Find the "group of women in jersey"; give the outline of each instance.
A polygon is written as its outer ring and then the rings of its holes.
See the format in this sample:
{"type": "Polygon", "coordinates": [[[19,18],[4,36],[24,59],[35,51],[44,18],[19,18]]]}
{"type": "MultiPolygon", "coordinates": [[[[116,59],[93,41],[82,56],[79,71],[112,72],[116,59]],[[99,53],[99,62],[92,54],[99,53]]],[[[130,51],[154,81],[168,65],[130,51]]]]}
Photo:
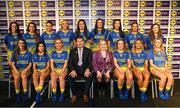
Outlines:
{"type": "Polygon", "coordinates": [[[78,36],[82,36],[85,41],[85,46],[89,48],[94,52],[93,57],[93,65],[96,72],[96,77],[100,82],[102,79],[103,73],[97,70],[98,65],[104,62],[104,60],[100,61],[99,60],[96,52],[100,50],[102,57],[108,57],[108,63],[112,68],[105,72],[105,78],[107,83],[112,75],[117,78],[118,91],[118,95],[121,100],[127,100],[129,96],[129,92],[131,88],[132,84],[134,78],[133,75],[137,78],[137,82],[140,92],[140,98],[143,103],[148,100],[146,93],[150,78],[152,76],[159,78],[159,97],[164,100],[170,99],[169,92],[173,83],[173,76],[170,69],[167,65],[167,56],[163,44],[164,38],[161,31],[160,26],[156,23],[151,26],[150,31],[148,37],[138,32],[138,23],[136,22],[132,23],[130,32],[126,35],[122,30],[121,26],[121,22],[119,19],[115,19],[113,23],[113,29],[110,31],[104,28],[104,22],[101,18],[97,18],[95,25],[95,28],[90,32],[87,28],[85,20],[81,19],[78,21],[76,30],[74,33],[69,29],[69,25],[67,20],[63,20],[61,23],[61,29],[56,34],[53,30],[53,22],[48,21],[46,25],[46,32],[39,35],[36,24],[31,21],[27,27],[27,33],[21,35],[19,27],[16,22],[11,22],[9,28],[9,33],[6,34],[4,40],[4,48],[6,49],[8,56],[8,63],[10,67],[11,73],[14,79],[14,83],[16,95],[16,101],[20,102],[21,100],[25,102],[28,101],[28,78],[32,75],[34,87],[36,91],[36,95],[35,100],[37,103],[42,101],[41,92],[42,91],[45,79],[50,75],[51,79],[51,86],[53,94],[61,93],[57,96],[59,97],[52,98],[54,103],[56,101],[62,102],[64,99],[65,83],[65,79],[67,75],[68,54],[72,48],[76,47],[75,42],[75,38],[78,36]],[[57,92],[57,80],[59,80],[60,92],[57,92]],[[20,88],[20,78],[22,81],[22,91],[20,88]],[[123,87],[126,78],[126,85],[124,90],[123,87]]]}

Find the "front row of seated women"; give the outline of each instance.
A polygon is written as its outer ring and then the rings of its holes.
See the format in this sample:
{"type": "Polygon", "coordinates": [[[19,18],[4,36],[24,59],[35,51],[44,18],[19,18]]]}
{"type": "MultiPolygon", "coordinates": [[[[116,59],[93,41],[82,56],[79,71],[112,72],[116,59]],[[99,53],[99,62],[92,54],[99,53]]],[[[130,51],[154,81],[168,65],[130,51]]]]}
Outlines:
{"type": "Polygon", "coordinates": [[[140,39],[136,39],[133,46],[132,51],[128,51],[126,47],[125,42],[121,39],[118,40],[116,44],[117,49],[113,53],[107,49],[107,40],[99,40],[99,50],[92,54],[91,50],[84,46],[84,38],[80,36],[76,36],[75,42],[77,47],[73,48],[70,52],[69,59],[68,56],[68,52],[63,49],[63,43],[62,39],[58,38],[54,40],[55,46],[55,51],[53,51],[51,55],[47,55],[45,45],[41,42],[37,44],[36,53],[32,55],[27,50],[26,42],[22,39],[18,40],[17,44],[17,48],[13,55],[11,59],[12,65],[12,74],[14,78],[14,82],[16,94],[16,101],[19,102],[21,101],[20,88],[20,78],[22,79],[23,95],[22,100],[26,102],[28,99],[27,86],[28,78],[31,74],[33,66],[33,82],[37,95],[36,93],[35,101],[38,103],[42,101],[41,94],[40,94],[43,88],[44,81],[50,73],[51,79],[51,86],[53,94],[52,101],[55,102],[63,102],[64,98],[65,84],[65,79],[67,75],[68,77],[69,85],[72,91],[72,95],[71,102],[74,103],[77,101],[77,95],[75,78],[83,78],[87,81],[84,84],[83,101],[88,102],[89,98],[88,96],[89,90],[94,74],[97,79],[97,82],[103,82],[101,81],[109,82],[111,75],[113,75],[117,78],[117,82],[119,93],[119,98],[122,100],[128,100],[130,88],[131,88],[133,80],[133,74],[137,78],[137,82],[140,92],[140,98],[143,103],[148,100],[146,93],[150,77],[150,73],[160,79],[159,84],[159,97],[164,100],[169,100],[169,92],[173,83],[173,76],[166,62],[167,58],[163,45],[162,39],[158,38],[154,40],[154,48],[148,52],[144,51],[143,45],[143,41],[140,39]],[[57,92],[57,80],[59,79],[60,92],[57,92]],[[122,90],[125,80],[126,78],[126,88],[122,90]],[[60,93],[59,95],[56,93],[60,93]]]}

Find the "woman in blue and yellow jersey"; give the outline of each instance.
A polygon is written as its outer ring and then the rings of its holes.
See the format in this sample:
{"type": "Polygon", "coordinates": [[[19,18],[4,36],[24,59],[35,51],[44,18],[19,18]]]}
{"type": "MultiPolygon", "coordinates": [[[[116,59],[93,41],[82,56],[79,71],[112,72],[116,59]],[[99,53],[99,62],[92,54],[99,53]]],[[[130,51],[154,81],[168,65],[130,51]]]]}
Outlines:
{"type": "Polygon", "coordinates": [[[61,23],[61,30],[56,33],[57,37],[62,39],[63,41],[63,49],[69,52],[70,52],[70,50],[73,46],[73,32],[69,30],[69,25],[68,20],[63,20],[61,23]]]}
{"type": "Polygon", "coordinates": [[[125,40],[125,41],[127,45],[129,50],[131,50],[133,46],[134,42],[137,38],[140,38],[144,43],[145,46],[145,36],[137,31],[139,30],[138,23],[137,22],[133,22],[131,25],[131,32],[127,34],[126,33],[125,40]]]}
{"type": "Polygon", "coordinates": [[[143,45],[143,41],[140,39],[136,39],[133,46],[131,54],[131,59],[133,70],[134,75],[137,77],[139,89],[141,92],[141,102],[144,102],[148,100],[148,99],[145,93],[146,93],[147,88],[148,86],[150,75],[149,71],[148,70],[148,55],[144,50],[143,45]]]}
{"type": "Polygon", "coordinates": [[[93,41],[92,51],[96,51],[99,50],[98,43],[100,40],[106,40],[108,34],[108,30],[104,28],[104,23],[102,19],[100,18],[99,18],[96,20],[95,27],[92,31],[91,34],[91,38],[93,41]]]}
{"type": "Polygon", "coordinates": [[[86,23],[84,19],[80,19],[78,22],[76,31],[74,33],[73,39],[76,40],[74,39],[78,36],[82,36],[84,38],[85,42],[85,46],[88,48],[90,48],[92,43],[92,39],[91,41],[90,36],[91,35],[87,27],[86,23]]]}
{"type": "Polygon", "coordinates": [[[124,32],[123,32],[121,27],[121,23],[120,19],[115,19],[113,23],[113,30],[109,33],[107,38],[108,40],[108,46],[110,49],[111,50],[115,50],[115,48],[117,40],[122,39],[124,40],[125,36],[124,32]]]}
{"type": "Polygon", "coordinates": [[[54,41],[57,37],[55,32],[53,30],[53,23],[50,21],[49,20],[46,24],[46,32],[44,32],[41,36],[41,40],[45,43],[46,49],[49,55],[51,55],[51,53],[55,50],[54,47],[54,41]]]}
{"type": "Polygon", "coordinates": [[[44,81],[49,73],[49,59],[50,61],[48,54],[47,55],[45,44],[42,42],[41,42],[37,44],[35,55],[34,53],[32,57],[33,65],[33,81],[34,87],[36,91],[37,94],[36,95],[35,99],[36,103],[38,103],[42,101],[41,95],[40,94],[43,88],[44,82],[44,81]]]}
{"type": "Polygon", "coordinates": [[[147,50],[149,50],[153,49],[153,43],[155,39],[160,38],[163,40],[164,43],[164,39],[165,41],[163,34],[162,36],[162,32],[159,24],[155,23],[151,26],[150,31],[149,35],[146,37],[147,50]]]}
{"type": "Polygon", "coordinates": [[[170,90],[174,81],[173,76],[170,69],[167,65],[167,56],[165,52],[165,50],[163,46],[163,43],[161,38],[157,38],[156,40],[155,38],[154,45],[154,49],[150,50],[149,55],[149,59],[151,67],[150,68],[151,73],[156,76],[160,79],[159,84],[159,93],[158,93],[160,98],[164,100],[166,100],[170,98],[169,94],[169,90],[170,90]],[[165,91],[164,89],[165,86],[165,91]]]}
{"type": "Polygon", "coordinates": [[[26,42],[28,51],[32,53],[33,55],[35,52],[36,46],[39,41],[40,43],[40,39],[37,29],[36,24],[32,22],[31,21],[28,25],[27,29],[27,33],[22,36],[24,37],[22,37],[26,42]]]}
{"type": "Polygon", "coordinates": [[[11,22],[10,25],[9,29],[9,33],[6,34],[4,38],[4,44],[3,45],[5,49],[6,50],[8,55],[7,58],[9,66],[11,67],[11,58],[16,46],[18,40],[22,38],[22,34],[21,36],[19,26],[17,22],[11,22]]]}
{"type": "Polygon", "coordinates": [[[26,44],[25,40],[21,39],[19,40],[18,40],[17,44],[17,48],[13,54],[13,55],[11,59],[12,65],[12,73],[14,80],[15,89],[16,95],[16,102],[20,102],[21,97],[20,92],[20,79],[22,79],[22,85],[24,94],[23,97],[22,101],[25,102],[27,102],[29,98],[28,95],[28,87],[27,83],[28,81],[28,77],[31,73],[30,69],[31,69],[32,64],[31,62],[32,56],[30,52],[28,52],[26,45],[26,44]]]}
{"type": "Polygon", "coordinates": [[[125,43],[122,39],[119,39],[117,42],[117,50],[113,52],[114,56],[114,61],[115,69],[114,74],[117,79],[118,86],[119,92],[119,98],[122,100],[127,100],[129,96],[129,92],[132,85],[133,77],[132,73],[130,69],[131,69],[131,63],[130,54],[127,50],[125,43]],[[126,84],[126,89],[124,93],[123,94],[123,90],[122,92],[123,85],[125,78],[127,79],[126,84]]]}
{"type": "Polygon", "coordinates": [[[65,78],[67,74],[67,66],[68,52],[63,50],[63,43],[62,39],[58,38],[56,39],[55,40],[55,50],[53,53],[52,51],[50,63],[51,65],[51,71],[52,69],[51,76],[51,87],[53,92],[53,96],[52,101],[55,102],[58,100],[60,102],[62,102],[64,99],[65,83],[65,78]],[[59,78],[60,92],[60,96],[58,97],[57,93],[56,95],[57,89],[57,81],[59,78]]]}

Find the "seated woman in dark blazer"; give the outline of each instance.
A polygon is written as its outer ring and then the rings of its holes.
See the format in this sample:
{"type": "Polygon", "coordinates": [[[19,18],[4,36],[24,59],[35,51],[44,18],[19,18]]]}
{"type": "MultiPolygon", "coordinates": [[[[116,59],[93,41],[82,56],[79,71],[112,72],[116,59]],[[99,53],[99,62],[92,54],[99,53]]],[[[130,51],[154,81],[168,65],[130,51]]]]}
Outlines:
{"type": "Polygon", "coordinates": [[[112,71],[114,64],[113,60],[113,56],[112,52],[108,51],[107,48],[107,44],[105,40],[100,40],[99,42],[99,46],[100,50],[96,51],[93,55],[93,65],[96,76],[98,82],[102,82],[102,79],[105,79],[106,82],[109,82],[110,78],[110,74],[112,71]]]}

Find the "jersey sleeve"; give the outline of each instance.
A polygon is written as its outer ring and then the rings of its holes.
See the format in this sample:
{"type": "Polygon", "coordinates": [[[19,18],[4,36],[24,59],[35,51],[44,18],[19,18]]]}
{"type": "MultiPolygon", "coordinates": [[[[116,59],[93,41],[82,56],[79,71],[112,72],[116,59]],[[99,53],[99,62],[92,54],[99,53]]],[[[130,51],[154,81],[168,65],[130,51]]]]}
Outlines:
{"type": "Polygon", "coordinates": [[[94,28],[91,32],[90,38],[93,39],[94,39],[95,33],[94,32],[94,28]]]}
{"type": "Polygon", "coordinates": [[[32,55],[29,51],[29,55],[28,53],[29,56],[29,58],[28,62],[31,63],[32,61],[32,55]]]}
{"type": "Polygon", "coordinates": [[[148,53],[145,51],[144,50],[145,54],[145,60],[148,60],[149,58],[148,53]]]}
{"type": "Polygon", "coordinates": [[[107,40],[111,41],[111,36],[112,32],[110,32],[107,37],[107,40]]]}
{"type": "Polygon", "coordinates": [[[68,58],[68,52],[66,50],[65,53],[64,60],[67,60],[68,58]]]}
{"type": "Polygon", "coordinates": [[[116,56],[116,51],[114,51],[113,54],[114,58],[118,58],[116,56]]]}
{"type": "Polygon", "coordinates": [[[32,62],[35,63],[37,62],[37,60],[35,56],[37,55],[33,54],[32,57],[32,62]]]}
{"type": "Polygon", "coordinates": [[[16,60],[16,56],[15,52],[14,52],[11,58],[11,62],[15,62],[16,60]]]}
{"type": "Polygon", "coordinates": [[[124,42],[126,42],[127,44],[128,40],[128,34],[125,34],[124,42]]]}
{"type": "Polygon", "coordinates": [[[134,59],[134,55],[133,52],[130,52],[131,59],[134,59]]]}
{"type": "Polygon", "coordinates": [[[150,50],[149,54],[148,55],[150,60],[153,60],[154,56],[153,50],[150,50]]]}
{"type": "Polygon", "coordinates": [[[50,57],[47,53],[46,55],[47,59],[47,63],[48,62],[50,61],[50,57]]]}
{"type": "Polygon", "coordinates": [[[8,36],[9,35],[5,35],[4,38],[4,42],[7,46],[8,42],[8,38],[7,40],[8,36]]]}
{"type": "Polygon", "coordinates": [[[70,31],[70,41],[73,41],[74,40],[73,33],[74,32],[70,31]]]}
{"type": "Polygon", "coordinates": [[[50,57],[50,59],[52,59],[53,61],[54,57],[54,53],[53,51],[50,57]]]}
{"type": "Polygon", "coordinates": [[[107,41],[107,37],[109,32],[106,28],[105,30],[105,34],[104,32],[105,38],[107,41]]]}

